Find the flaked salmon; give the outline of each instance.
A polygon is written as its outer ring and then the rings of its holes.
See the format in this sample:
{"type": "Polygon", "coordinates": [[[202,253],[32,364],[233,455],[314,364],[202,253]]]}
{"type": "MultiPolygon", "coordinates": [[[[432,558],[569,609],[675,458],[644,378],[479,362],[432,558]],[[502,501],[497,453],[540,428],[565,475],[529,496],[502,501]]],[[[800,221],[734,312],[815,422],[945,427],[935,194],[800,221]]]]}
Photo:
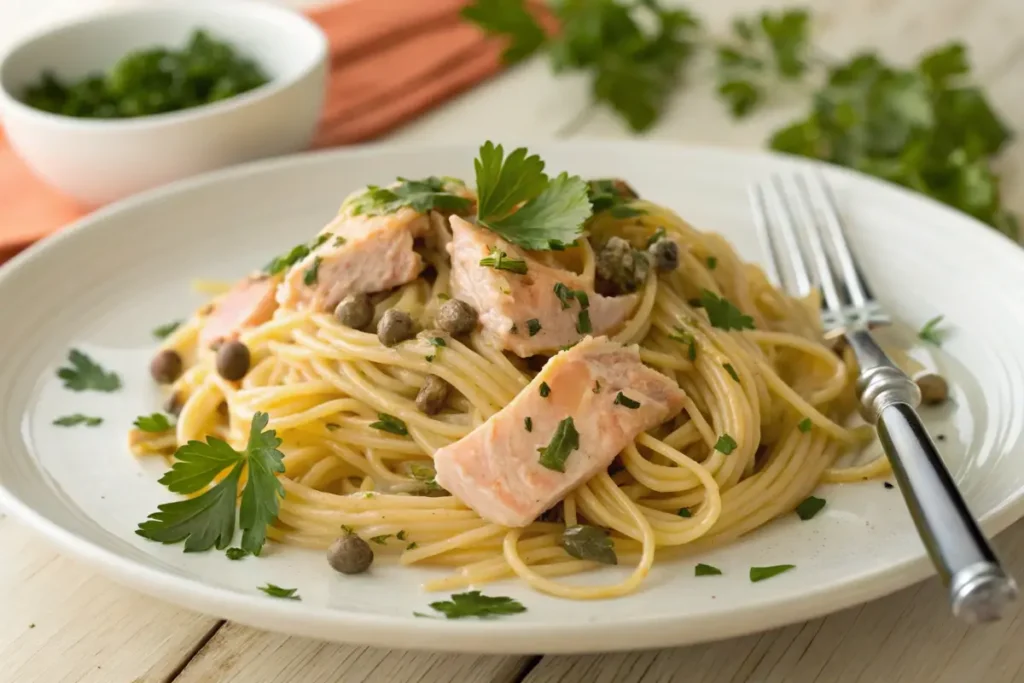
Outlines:
{"type": "Polygon", "coordinates": [[[462,439],[435,452],[436,482],[489,521],[511,527],[525,526],[575,488],[608,466],[616,455],[640,433],[675,416],[682,408],[685,394],[673,380],[642,364],[636,346],[627,347],[603,338],[586,338],[575,346],[552,357],[538,375],[508,405],[462,439]],[[571,418],[576,447],[564,452],[563,472],[544,465],[539,449],[549,448],[561,424],[564,437],[567,417],[571,418]]]}
{"type": "Polygon", "coordinates": [[[453,237],[448,249],[452,261],[451,288],[454,296],[470,304],[480,312],[480,322],[486,334],[500,347],[523,357],[553,352],[578,341],[588,334],[601,335],[612,332],[621,327],[637,304],[638,294],[608,297],[595,293],[593,282],[572,271],[547,265],[490,231],[475,225],[457,216],[451,216],[453,237]],[[481,260],[489,257],[496,250],[512,260],[525,261],[525,274],[481,265],[481,260]],[[580,321],[585,308],[586,322],[580,321]]]}
{"type": "Polygon", "coordinates": [[[199,341],[202,346],[208,347],[222,341],[236,339],[244,328],[256,326],[270,320],[278,306],[275,296],[276,291],[281,280],[280,276],[255,275],[242,279],[230,290],[212,304],[212,308],[204,320],[199,336],[199,341]]]}

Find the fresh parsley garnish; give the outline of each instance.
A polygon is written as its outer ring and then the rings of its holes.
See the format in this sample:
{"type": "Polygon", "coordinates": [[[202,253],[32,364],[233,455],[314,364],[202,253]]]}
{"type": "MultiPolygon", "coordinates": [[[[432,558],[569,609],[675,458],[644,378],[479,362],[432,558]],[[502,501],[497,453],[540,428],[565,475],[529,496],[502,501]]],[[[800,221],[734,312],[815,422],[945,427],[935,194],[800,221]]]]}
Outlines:
{"type": "Polygon", "coordinates": [[[483,30],[492,35],[507,36],[509,41],[502,53],[502,60],[507,64],[513,64],[531,55],[546,42],[545,32],[520,0],[483,0],[467,6],[462,10],[462,16],[480,26],[483,30]]]}
{"type": "Polygon", "coordinates": [[[544,398],[548,397],[550,393],[550,388],[545,381],[540,384],[539,390],[540,396],[544,398]]]}
{"type": "Polygon", "coordinates": [[[795,568],[795,565],[789,564],[760,567],[751,567],[749,571],[749,577],[751,582],[758,582],[778,575],[791,569],[795,568]]]}
{"type": "Polygon", "coordinates": [[[579,334],[588,334],[592,332],[592,324],[590,319],[588,310],[581,310],[578,315],[576,329],[579,334]]]}
{"type": "Polygon", "coordinates": [[[242,548],[236,547],[230,547],[225,552],[226,557],[230,560],[235,561],[242,559],[250,555],[249,551],[242,548]]]}
{"type": "Polygon", "coordinates": [[[687,345],[688,349],[687,354],[687,358],[692,362],[696,360],[696,352],[697,350],[695,337],[690,333],[681,327],[675,327],[676,332],[669,335],[669,339],[682,343],[687,345]]]}
{"type": "Polygon", "coordinates": [[[615,405],[621,405],[629,409],[637,409],[641,406],[640,402],[633,400],[626,396],[622,392],[618,392],[613,403],[615,405]]]}
{"type": "Polygon", "coordinates": [[[809,496],[796,507],[796,512],[802,521],[806,521],[811,519],[826,506],[826,500],[813,496],[809,496]]]}
{"type": "Polygon", "coordinates": [[[283,455],[278,449],[281,443],[274,430],[264,431],[270,418],[266,413],[256,412],[253,418],[246,448],[237,452],[227,443],[214,437],[208,437],[206,442],[190,441],[176,450],[174,466],[158,481],[174,493],[194,494],[207,487],[225,470],[230,470],[218,483],[197,496],[184,500],[163,504],[137,527],[136,534],[168,545],[184,541],[184,552],[204,551],[211,548],[226,549],[234,536],[239,483],[244,469],[247,475],[238,512],[238,526],[243,530],[240,548],[259,556],[266,539],[266,527],[277,518],[280,500],[285,491],[275,475],[284,472],[283,455]]]}
{"type": "Polygon", "coordinates": [[[435,347],[446,347],[447,345],[446,340],[441,337],[431,337],[427,339],[429,344],[435,347]]]}
{"type": "Polygon", "coordinates": [[[67,357],[71,367],[63,367],[58,370],[57,376],[64,381],[64,387],[73,391],[81,391],[92,390],[106,392],[114,392],[121,388],[121,379],[116,373],[107,371],[88,356],[76,349],[72,349],[67,357]]]}
{"type": "Polygon", "coordinates": [[[419,180],[413,180],[398,178],[398,183],[390,187],[368,186],[364,192],[347,200],[345,205],[350,208],[353,215],[387,215],[407,207],[419,213],[426,213],[433,209],[448,214],[467,212],[472,204],[471,200],[452,192],[449,186],[451,181],[432,176],[419,180]]]}
{"type": "Polygon", "coordinates": [[[346,244],[348,240],[343,236],[339,235],[334,238],[333,242],[333,246],[342,246],[346,244]]]}
{"type": "Polygon", "coordinates": [[[296,600],[301,600],[301,597],[297,595],[297,589],[293,588],[283,588],[268,582],[265,586],[257,587],[262,591],[268,595],[277,598],[296,600]]]}
{"type": "Polygon", "coordinates": [[[539,462],[542,466],[555,471],[565,472],[565,463],[572,451],[579,449],[579,434],[574,425],[573,419],[571,416],[560,421],[548,446],[537,449],[540,454],[539,462]]]}
{"type": "Polygon", "coordinates": [[[407,551],[416,549],[418,547],[418,543],[414,542],[410,542],[406,547],[407,551]]]}
{"type": "Polygon", "coordinates": [[[395,538],[400,541],[405,541],[407,536],[405,530],[401,530],[395,534],[395,538]]]}
{"type": "Polygon", "coordinates": [[[738,374],[734,367],[731,364],[727,363],[723,365],[724,368],[732,378],[735,382],[740,382],[738,374]]]}
{"type": "Polygon", "coordinates": [[[488,256],[479,261],[480,266],[490,267],[496,270],[502,270],[519,274],[523,274],[527,273],[527,264],[525,260],[508,258],[507,253],[494,246],[488,256]]]}
{"type": "Polygon", "coordinates": [[[179,328],[183,321],[177,320],[159,326],[153,329],[152,334],[156,339],[165,339],[168,337],[179,328]]]}
{"type": "Polygon", "coordinates": [[[313,286],[317,284],[318,280],[318,272],[322,260],[320,256],[315,256],[311,264],[304,273],[303,277],[303,281],[306,286],[313,286]]]}
{"type": "Polygon", "coordinates": [[[89,427],[99,426],[103,422],[103,418],[87,416],[80,413],[77,413],[56,418],[51,424],[63,427],[68,427],[82,425],[89,427]]]}
{"type": "Polygon", "coordinates": [[[167,431],[171,429],[172,425],[166,416],[161,413],[154,413],[150,415],[140,416],[133,422],[134,426],[144,432],[157,433],[167,431]]]}
{"type": "Polygon", "coordinates": [[[320,246],[330,237],[330,234],[325,233],[320,235],[311,242],[298,245],[294,247],[284,255],[276,257],[263,267],[263,272],[269,275],[276,275],[283,272],[303,259],[320,246]]]}
{"type": "Polygon", "coordinates": [[[559,282],[555,284],[553,290],[560,303],[563,310],[569,309],[575,297],[575,291],[564,284],[559,282]]]}
{"type": "Polygon", "coordinates": [[[646,247],[649,248],[659,241],[666,238],[667,233],[664,227],[660,226],[647,238],[646,247]]]}
{"type": "Polygon", "coordinates": [[[579,559],[599,562],[603,564],[616,565],[617,559],[612,539],[607,531],[597,527],[586,525],[576,525],[565,528],[561,537],[561,545],[570,556],[579,559]]]}
{"type": "Polygon", "coordinates": [[[524,427],[526,432],[532,432],[533,426],[532,418],[528,416],[524,420],[524,427]]]}
{"type": "Polygon", "coordinates": [[[478,222],[510,242],[529,250],[543,250],[560,249],[573,242],[581,235],[583,223],[592,214],[586,184],[578,177],[564,173],[551,180],[544,172],[544,162],[524,148],[518,148],[505,157],[503,147],[488,141],[480,149],[475,163],[478,200],[478,222]]]}
{"type": "Polygon", "coordinates": [[[541,324],[538,319],[531,319],[526,322],[529,336],[534,336],[542,329],[541,324]]]}
{"type": "Polygon", "coordinates": [[[942,346],[944,331],[938,328],[944,319],[944,315],[940,315],[928,320],[918,333],[918,337],[922,340],[937,346],[942,346]]]}
{"type": "Polygon", "coordinates": [[[800,432],[805,433],[809,432],[812,427],[812,422],[810,418],[805,418],[798,423],[798,428],[800,432]]]}
{"type": "Polygon", "coordinates": [[[732,330],[755,329],[753,317],[744,314],[734,305],[723,297],[719,297],[711,291],[704,289],[701,294],[701,307],[707,312],[710,324],[714,327],[725,330],[732,330]]]}
{"type": "MultiPolygon", "coordinates": [[[[639,196],[624,180],[611,178],[602,178],[587,180],[588,197],[592,207],[592,211],[596,214],[614,209],[630,209],[627,205],[639,196]]],[[[639,211],[638,215],[646,212],[639,211]]]]}
{"type": "Polygon", "coordinates": [[[709,270],[715,270],[717,267],[718,259],[714,256],[709,256],[706,260],[706,265],[709,270]]]}
{"type": "Polygon", "coordinates": [[[382,535],[374,536],[369,539],[372,542],[379,545],[386,545],[387,539],[391,538],[393,534],[384,534],[382,535]]]}
{"type": "Polygon", "coordinates": [[[396,417],[386,413],[378,413],[378,421],[374,422],[369,425],[371,428],[401,436],[408,436],[408,431],[406,423],[402,420],[396,417]]]}
{"type": "Polygon", "coordinates": [[[738,445],[734,438],[728,434],[722,434],[717,441],[715,445],[714,450],[718,451],[726,455],[731,454],[738,445]]]}
{"type": "Polygon", "coordinates": [[[714,566],[702,563],[700,563],[695,566],[695,576],[705,576],[722,575],[722,571],[718,568],[714,566]]]}
{"type": "Polygon", "coordinates": [[[678,516],[684,518],[691,518],[693,513],[687,508],[680,508],[677,513],[678,516]]]}
{"type": "Polygon", "coordinates": [[[519,602],[509,597],[501,596],[494,597],[484,595],[479,591],[472,591],[453,595],[450,600],[430,603],[431,608],[443,614],[449,619],[472,617],[478,617],[482,618],[526,612],[526,608],[519,602]]]}
{"type": "Polygon", "coordinates": [[[626,205],[619,205],[611,208],[608,212],[613,218],[622,219],[646,215],[646,211],[642,209],[626,205]]]}

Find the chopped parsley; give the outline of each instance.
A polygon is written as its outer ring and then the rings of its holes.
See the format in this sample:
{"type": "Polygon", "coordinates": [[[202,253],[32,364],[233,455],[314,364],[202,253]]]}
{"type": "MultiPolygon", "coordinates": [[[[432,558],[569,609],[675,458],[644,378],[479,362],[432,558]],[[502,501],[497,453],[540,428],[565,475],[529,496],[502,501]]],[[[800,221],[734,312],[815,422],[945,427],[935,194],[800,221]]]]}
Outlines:
{"type": "Polygon", "coordinates": [[[696,341],[694,335],[688,332],[684,328],[676,326],[675,333],[669,335],[669,339],[685,344],[688,346],[687,358],[692,362],[696,360],[696,350],[697,352],[696,341]]]}
{"type": "Polygon", "coordinates": [[[516,148],[505,158],[503,146],[487,141],[480,149],[474,164],[478,199],[478,222],[510,242],[529,250],[545,250],[560,249],[573,242],[582,234],[583,224],[591,215],[591,205],[588,198],[587,185],[581,178],[563,173],[551,180],[544,172],[545,163],[536,155],[530,155],[526,148],[516,148]]]}
{"type": "Polygon", "coordinates": [[[532,418],[528,416],[524,420],[524,427],[526,432],[532,432],[533,426],[532,418]]]}
{"type": "Polygon", "coordinates": [[[400,541],[405,541],[406,539],[406,531],[404,530],[400,530],[395,536],[396,539],[400,541]]]}
{"type": "Polygon", "coordinates": [[[318,280],[318,272],[322,260],[320,256],[316,256],[311,264],[304,273],[303,281],[306,286],[313,286],[317,284],[318,280]]]}
{"type": "Polygon", "coordinates": [[[432,337],[428,339],[428,343],[433,346],[438,347],[447,347],[446,339],[439,337],[432,337]]]}
{"type": "Polygon", "coordinates": [[[550,395],[550,388],[546,382],[542,382],[539,388],[539,392],[541,397],[545,398],[550,395]]]}
{"type": "Polygon", "coordinates": [[[587,310],[589,307],[589,297],[585,291],[578,290],[574,290],[573,295],[579,303],[582,310],[587,310]]]}
{"type": "Polygon", "coordinates": [[[227,549],[225,553],[226,557],[230,560],[235,561],[242,559],[250,555],[249,551],[242,548],[236,547],[232,547],[227,549]]]}
{"type": "Polygon", "coordinates": [[[284,255],[276,257],[263,267],[263,272],[269,275],[276,275],[288,269],[306,257],[314,250],[324,243],[331,235],[327,233],[318,236],[313,242],[297,245],[284,255]]]}
{"type": "Polygon", "coordinates": [[[600,393],[601,389],[601,384],[599,380],[595,380],[594,386],[592,390],[594,394],[600,393]]]}
{"type": "Polygon", "coordinates": [[[796,567],[795,565],[789,564],[760,567],[751,567],[749,571],[749,577],[751,582],[757,582],[771,578],[796,567]]]}
{"type": "Polygon", "coordinates": [[[677,513],[678,516],[684,518],[691,518],[692,514],[689,508],[680,508],[677,513]]]}
{"type": "Polygon", "coordinates": [[[636,217],[648,214],[645,210],[627,205],[621,205],[610,208],[609,213],[613,218],[622,219],[636,217]]]}
{"type": "Polygon", "coordinates": [[[717,267],[718,259],[714,256],[709,256],[706,260],[706,265],[709,270],[715,270],[717,267]]]}
{"type": "Polygon", "coordinates": [[[408,551],[416,549],[419,545],[415,542],[412,542],[407,545],[406,550],[408,551]]]}
{"type": "Polygon", "coordinates": [[[343,236],[339,235],[334,237],[333,246],[342,246],[346,244],[348,240],[343,236]]]}
{"type": "Polygon", "coordinates": [[[561,303],[561,308],[564,310],[570,308],[572,302],[575,297],[575,292],[565,284],[559,282],[554,285],[553,291],[561,303]]]}
{"type": "Polygon", "coordinates": [[[944,319],[944,315],[940,315],[928,320],[918,333],[918,337],[922,340],[937,346],[941,346],[944,335],[944,331],[938,328],[944,319]]]}
{"type": "Polygon", "coordinates": [[[798,427],[799,431],[803,433],[809,433],[812,427],[812,422],[810,418],[805,418],[798,423],[798,427]]]}
{"type": "Polygon", "coordinates": [[[530,337],[534,336],[542,329],[541,324],[538,319],[531,319],[526,322],[528,331],[530,337]]]}
{"type": "Polygon", "coordinates": [[[471,200],[449,191],[449,182],[442,178],[431,176],[420,180],[398,178],[398,183],[391,187],[368,186],[364,192],[346,201],[346,205],[350,207],[353,215],[388,215],[406,207],[423,214],[431,210],[436,210],[447,213],[460,213],[468,211],[472,204],[471,200]]]}
{"type": "Polygon", "coordinates": [[[301,597],[297,593],[297,589],[293,588],[283,588],[268,582],[265,586],[259,587],[259,589],[268,595],[277,598],[295,600],[301,600],[301,597]]]}
{"type": "Polygon", "coordinates": [[[561,544],[564,550],[571,556],[577,559],[593,561],[610,565],[617,565],[617,559],[613,542],[608,532],[604,529],[587,525],[576,525],[565,528],[561,537],[561,544]]]}
{"type": "Polygon", "coordinates": [[[700,563],[695,566],[695,576],[707,576],[722,575],[722,571],[718,568],[714,566],[702,563],[700,563]]]}
{"type": "Polygon", "coordinates": [[[379,545],[386,545],[387,539],[391,538],[393,534],[384,534],[382,535],[374,536],[369,539],[372,542],[379,545]]]}
{"type": "Polygon", "coordinates": [[[158,326],[152,330],[152,335],[157,339],[165,339],[168,337],[179,328],[183,321],[177,320],[158,326]]]}
{"type": "Polygon", "coordinates": [[[396,417],[386,413],[378,413],[378,421],[374,422],[369,425],[371,428],[401,436],[408,436],[408,431],[406,423],[402,420],[396,417]]]}
{"type": "Polygon", "coordinates": [[[801,520],[806,521],[811,519],[815,516],[826,506],[826,500],[813,496],[809,496],[797,506],[795,510],[801,520]]]}
{"type": "Polygon", "coordinates": [[[488,256],[479,261],[479,265],[493,268],[496,270],[503,270],[519,274],[523,274],[527,273],[527,262],[523,260],[508,258],[506,252],[494,247],[488,256]]]}
{"type": "Polygon", "coordinates": [[[592,326],[588,310],[581,310],[578,315],[576,327],[577,332],[581,334],[588,334],[592,332],[592,326]]]}
{"type": "Polygon", "coordinates": [[[647,240],[646,245],[649,248],[659,241],[666,238],[667,233],[664,227],[659,226],[652,234],[647,240]]]}
{"type": "Polygon", "coordinates": [[[736,382],[740,382],[739,376],[734,368],[731,364],[727,363],[722,366],[736,382]]]}
{"type": "Polygon", "coordinates": [[[135,427],[145,432],[156,433],[168,431],[172,428],[172,425],[166,416],[161,413],[155,413],[145,416],[139,416],[133,423],[135,427]]]}
{"type": "Polygon", "coordinates": [[[433,354],[425,356],[425,360],[429,363],[430,363],[434,362],[436,354],[433,354]]]}
{"type": "Polygon", "coordinates": [[[57,376],[64,381],[64,387],[73,391],[81,391],[92,390],[106,392],[113,392],[118,390],[122,387],[120,378],[116,373],[107,371],[88,356],[76,349],[72,349],[67,357],[71,367],[63,367],[58,370],[57,376]]]}
{"type": "Polygon", "coordinates": [[[630,399],[621,392],[618,392],[613,403],[615,405],[621,405],[629,409],[637,409],[641,406],[640,402],[630,399]]]}
{"type": "Polygon", "coordinates": [[[565,472],[565,463],[570,454],[579,447],[579,434],[574,425],[573,419],[571,416],[560,421],[548,446],[537,449],[540,454],[539,462],[542,466],[555,471],[565,472]]]}
{"type": "Polygon", "coordinates": [[[722,434],[716,442],[714,449],[726,455],[730,454],[734,451],[738,444],[729,434],[722,434]]]}
{"type": "Polygon", "coordinates": [[[80,425],[91,427],[99,426],[103,422],[103,418],[87,416],[77,412],[76,414],[68,415],[57,418],[51,424],[63,427],[68,427],[80,425]]]}
{"type": "Polygon", "coordinates": [[[721,298],[705,288],[701,295],[701,305],[707,312],[710,324],[714,327],[725,330],[732,330],[755,329],[753,318],[745,314],[725,298],[721,298]]]}
{"type": "Polygon", "coordinates": [[[484,618],[525,612],[526,608],[519,602],[509,597],[501,596],[494,597],[484,595],[479,591],[472,591],[453,595],[450,600],[430,603],[431,608],[443,614],[446,618],[451,619],[474,617],[484,618]]]}
{"type": "Polygon", "coordinates": [[[160,505],[158,510],[138,526],[136,533],[145,538],[167,544],[183,542],[185,552],[203,551],[211,548],[224,549],[229,546],[235,531],[236,502],[243,469],[248,474],[242,491],[237,525],[243,530],[240,548],[259,556],[266,539],[266,528],[278,516],[279,502],[285,492],[275,474],[284,472],[283,455],[278,449],[281,443],[274,430],[263,431],[269,420],[267,413],[257,412],[253,418],[247,445],[243,451],[237,451],[220,439],[208,437],[206,442],[190,441],[176,450],[173,467],[158,481],[175,494],[194,494],[208,487],[226,469],[228,474],[198,496],[160,505]]]}

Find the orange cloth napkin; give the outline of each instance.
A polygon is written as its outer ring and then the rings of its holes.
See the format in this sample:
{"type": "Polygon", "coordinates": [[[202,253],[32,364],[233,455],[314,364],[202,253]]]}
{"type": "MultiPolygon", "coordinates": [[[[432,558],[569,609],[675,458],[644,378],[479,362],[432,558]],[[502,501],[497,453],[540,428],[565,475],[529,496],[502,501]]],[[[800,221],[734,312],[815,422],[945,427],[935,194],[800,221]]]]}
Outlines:
{"type": "MultiPolygon", "coordinates": [[[[330,47],[330,78],[322,122],[314,144],[323,147],[368,140],[381,135],[499,71],[502,41],[491,39],[458,15],[467,0],[349,0],[311,10],[307,15],[327,33],[330,47]]],[[[24,247],[86,212],[33,176],[12,151],[0,131],[0,263],[24,247]]]]}

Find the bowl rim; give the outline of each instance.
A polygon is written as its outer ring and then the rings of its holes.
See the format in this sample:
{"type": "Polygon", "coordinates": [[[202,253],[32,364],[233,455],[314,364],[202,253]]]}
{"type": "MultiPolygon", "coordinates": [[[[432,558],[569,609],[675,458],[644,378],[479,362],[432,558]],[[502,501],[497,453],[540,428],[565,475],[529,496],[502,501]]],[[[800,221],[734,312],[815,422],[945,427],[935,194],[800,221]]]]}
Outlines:
{"type": "Polygon", "coordinates": [[[214,5],[208,0],[180,0],[169,4],[142,4],[125,7],[103,9],[81,17],[47,25],[18,39],[0,55],[0,120],[9,108],[24,116],[39,118],[51,125],[82,127],[99,130],[158,128],[216,115],[225,114],[269,98],[306,79],[325,64],[328,52],[328,40],[321,28],[301,12],[260,0],[218,0],[214,5]],[[94,23],[147,14],[176,13],[201,17],[208,12],[226,12],[246,15],[263,14],[273,18],[275,24],[282,21],[306,31],[315,42],[309,63],[287,78],[272,79],[258,87],[222,100],[173,111],[128,118],[84,118],[52,113],[37,109],[23,102],[6,86],[3,71],[9,58],[30,45],[51,35],[94,23]]]}

